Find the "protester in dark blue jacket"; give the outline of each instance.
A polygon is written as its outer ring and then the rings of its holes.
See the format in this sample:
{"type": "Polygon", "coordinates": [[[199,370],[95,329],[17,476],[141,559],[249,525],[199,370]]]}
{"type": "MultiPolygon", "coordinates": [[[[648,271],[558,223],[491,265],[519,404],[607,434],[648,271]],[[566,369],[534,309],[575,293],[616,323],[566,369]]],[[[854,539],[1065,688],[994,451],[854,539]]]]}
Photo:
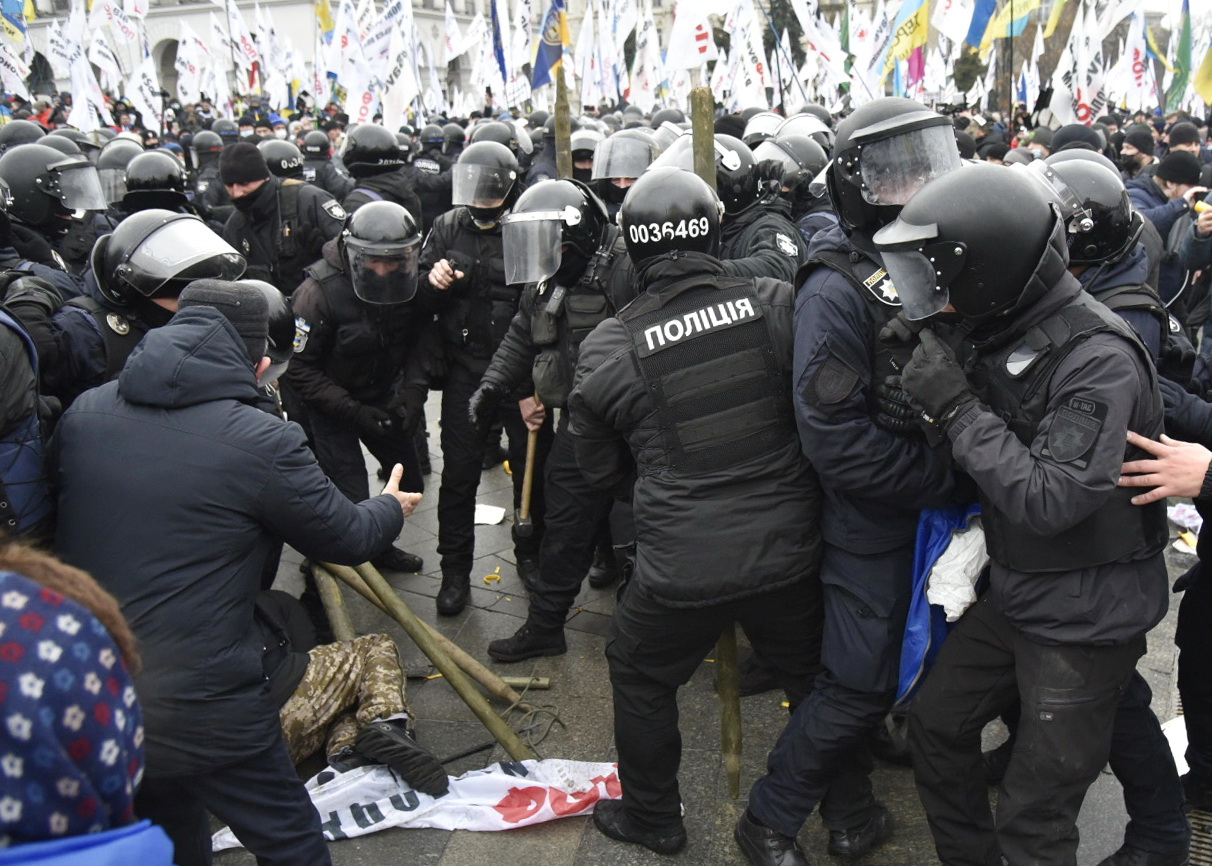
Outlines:
{"type": "MultiPolygon", "coordinates": [[[[1176,221],[1188,218],[1195,198],[1206,192],[1206,188],[1197,186],[1200,172],[1198,160],[1189,153],[1178,152],[1167,155],[1160,163],[1155,174],[1135,178],[1125,183],[1132,202],[1143,216],[1151,222],[1165,243],[1176,221]]],[[[1159,278],[1158,293],[1167,305],[1177,297],[1183,281],[1183,269],[1177,259],[1169,260],[1163,256],[1159,278]]]]}
{"type": "Polygon", "coordinates": [[[166,325],[149,333],[131,356],[118,380],[83,394],[62,419],[50,446],[60,514],[55,551],[69,562],[90,572],[119,602],[143,650],[144,669],[135,681],[145,715],[147,770],[135,811],[163,826],[175,843],[177,866],[211,863],[208,811],[225,822],[262,863],[326,866],[330,861],[316,813],[290,761],[269,687],[264,642],[253,613],[266,561],[284,540],[307,557],[351,565],[364,562],[392,542],[421,496],[398,492],[402,467],[396,466],[383,495],[354,504],[323,475],[298,426],[259,409],[258,379],[267,369],[267,300],[257,288],[213,280],[193,282],[180,299],[181,311],[166,325]]]}

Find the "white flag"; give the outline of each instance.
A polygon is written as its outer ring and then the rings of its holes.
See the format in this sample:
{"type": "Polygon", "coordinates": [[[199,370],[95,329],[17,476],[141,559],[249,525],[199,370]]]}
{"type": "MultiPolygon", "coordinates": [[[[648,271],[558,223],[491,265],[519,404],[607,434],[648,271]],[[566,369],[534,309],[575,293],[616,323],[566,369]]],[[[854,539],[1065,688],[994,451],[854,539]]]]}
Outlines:
{"type": "Polygon", "coordinates": [[[182,21],[180,37],[174,67],[177,72],[177,90],[182,102],[193,103],[200,100],[202,89],[202,65],[209,57],[202,52],[206,50],[186,21],[182,21]]]}
{"type": "Polygon", "coordinates": [[[0,79],[5,90],[11,93],[28,98],[29,92],[24,80],[30,75],[30,69],[16,52],[8,40],[0,40],[0,79]]]}
{"type": "Polygon", "coordinates": [[[161,89],[154,59],[149,54],[126,85],[126,94],[131,104],[141,114],[143,126],[148,129],[154,129],[160,126],[163,120],[162,110],[161,89]]]}
{"type": "Polygon", "coordinates": [[[467,47],[464,43],[460,28],[449,1],[447,0],[445,10],[445,40],[446,62],[450,62],[465,52],[467,47]]]}
{"type": "Polygon", "coordinates": [[[229,3],[227,7],[228,17],[228,30],[235,52],[236,62],[239,67],[245,69],[250,69],[253,63],[260,60],[260,54],[253,40],[241,13],[235,3],[229,3]]]}
{"type": "Polygon", "coordinates": [[[707,13],[697,0],[679,0],[674,13],[664,65],[670,70],[696,68],[708,61],[716,59],[717,53],[710,24],[707,18],[707,13]]]}
{"type": "Polygon", "coordinates": [[[62,30],[57,20],[52,20],[47,31],[47,48],[46,55],[56,78],[67,78],[70,74],[70,67],[71,59],[65,35],[62,30]]]}
{"type": "Polygon", "coordinates": [[[966,36],[971,24],[975,9],[972,0],[936,0],[931,14],[930,25],[954,43],[962,43],[966,36]]]}
{"type": "Polygon", "coordinates": [[[93,35],[87,58],[89,62],[97,66],[101,73],[101,86],[105,89],[114,89],[119,85],[121,78],[120,68],[117,59],[107,42],[103,32],[99,31],[93,35]]]}
{"type": "Polygon", "coordinates": [[[598,58],[596,49],[594,3],[587,4],[581,28],[574,50],[578,76],[581,80],[580,102],[584,106],[597,105],[601,97],[599,89],[599,76],[595,67],[598,58]]]}
{"type": "Polygon", "coordinates": [[[405,113],[412,100],[418,95],[419,89],[415,74],[415,70],[411,39],[406,38],[400,29],[396,28],[392,33],[389,51],[389,61],[383,83],[382,113],[384,126],[390,129],[397,129],[404,123],[405,113]]]}
{"type": "Polygon", "coordinates": [[[657,101],[656,92],[663,77],[657,33],[650,2],[645,5],[637,27],[633,73],[631,77],[630,100],[646,113],[651,113],[657,101]]]}
{"type": "Polygon", "coordinates": [[[1150,102],[1150,94],[1151,77],[1149,73],[1150,64],[1147,57],[1147,46],[1145,32],[1144,13],[1133,13],[1123,54],[1123,62],[1127,63],[1126,93],[1129,109],[1140,109],[1147,108],[1150,102]]]}
{"type": "Polygon", "coordinates": [[[519,70],[526,64],[531,63],[532,49],[533,45],[532,34],[534,19],[531,0],[518,0],[517,9],[514,21],[514,29],[510,55],[511,64],[519,70]]]}
{"type": "Polygon", "coordinates": [[[68,118],[69,124],[85,132],[90,132],[109,124],[108,113],[105,107],[104,97],[87,58],[80,52],[73,59],[70,77],[73,96],[72,110],[68,118]]]}

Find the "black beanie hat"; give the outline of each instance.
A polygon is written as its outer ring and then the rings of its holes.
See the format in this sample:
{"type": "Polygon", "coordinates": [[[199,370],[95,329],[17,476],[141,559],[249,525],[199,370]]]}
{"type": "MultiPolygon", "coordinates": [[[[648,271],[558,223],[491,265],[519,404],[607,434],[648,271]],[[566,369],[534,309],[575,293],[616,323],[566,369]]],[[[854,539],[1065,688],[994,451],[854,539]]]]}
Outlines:
{"type": "Polygon", "coordinates": [[[232,325],[244,343],[250,361],[255,366],[265,354],[268,340],[268,304],[264,295],[258,289],[235,282],[212,279],[202,279],[191,282],[181,293],[178,304],[179,311],[194,306],[207,306],[219,310],[232,325]]]}
{"type": "Polygon", "coordinates": [[[1074,123],[1063,126],[1054,133],[1051,149],[1054,153],[1062,150],[1082,148],[1101,153],[1103,146],[1102,140],[1097,131],[1090,127],[1082,124],[1074,123]]]}
{"type": "Polygon", "coordinates": [[[219,172],[222,183],[226,185],[250,183],[270,177],[269,169],[262,153],[255,145],[248,142],[236,142],[223,149],[219,161],[219,172]]]}
{"type": "Polygon", "coordinates": [[[971,159],[975,157],[976,153],[976,146],[975,141],[969,133],[959,130],[955,130],[954,133],[959,154],[962,159],[971,159]]]}
{"type": "Polygon", "coordinates": [[[1198,129],[1193,123],[1187,122],[1181,122],[1175,124],[1170,130],[1168,137],[1168,141],[1170,146],[1194,144],[1198,145],[1202,144],[1200,134],[1198,129]]]}
{"type": "Polygon", "coordinates": [[[1147,129],[1137,126],[1126,133],[1124,137],[1124,143],[1130,144],[1140,152],[1147,155],[1153,155],[1155,150],[1155,141],[1153,136],[1147,129]]]}
{"type": "Polygon", "coordinates": [[[1179,184],[1195,185],[1199,183],[1201,170],[1199,161],[1193,154],[1183,151],[1176,151],[1168,154],[1162,159],[1155,173],[1157,178],[1179,184]]]}

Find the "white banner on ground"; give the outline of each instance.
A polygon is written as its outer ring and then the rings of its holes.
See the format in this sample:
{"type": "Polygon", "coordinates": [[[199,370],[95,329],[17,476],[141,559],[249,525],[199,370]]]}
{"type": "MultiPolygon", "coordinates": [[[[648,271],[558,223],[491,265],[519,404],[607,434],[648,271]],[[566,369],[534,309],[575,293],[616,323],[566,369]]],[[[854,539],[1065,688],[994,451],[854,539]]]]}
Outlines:
{"type": "MultiPolygon", "coordinates": [[[[339,775],[328,769],[305,783],[321,819],[324,835],[329,841],[361,836],[394,827],[487,831],[507,830],[562,818],[590,814],[599,800],[619,799],[622,792],[615,764],[546,759],[499,763],[451,779],[448,792],[437,798],[412,790],[384,765],[365,766],[339,775]]],[[[241,846],[227,827],[212,836],[212,847],[215,852],[241,846]]]]}

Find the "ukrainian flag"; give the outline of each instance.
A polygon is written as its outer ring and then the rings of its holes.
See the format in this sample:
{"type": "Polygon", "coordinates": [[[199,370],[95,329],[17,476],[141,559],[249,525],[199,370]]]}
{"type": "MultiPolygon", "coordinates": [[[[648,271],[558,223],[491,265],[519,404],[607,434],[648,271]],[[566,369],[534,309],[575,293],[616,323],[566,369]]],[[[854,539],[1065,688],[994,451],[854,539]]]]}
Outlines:
{"type": "Polygon", "coordinates": [[[533,65],[531,87],[537,88],[551,82],[554,73],[562,61],[564,48],[571,44],[566,12],[565,0],[552,0],[551,5],[543,20],[533,65]]]}

